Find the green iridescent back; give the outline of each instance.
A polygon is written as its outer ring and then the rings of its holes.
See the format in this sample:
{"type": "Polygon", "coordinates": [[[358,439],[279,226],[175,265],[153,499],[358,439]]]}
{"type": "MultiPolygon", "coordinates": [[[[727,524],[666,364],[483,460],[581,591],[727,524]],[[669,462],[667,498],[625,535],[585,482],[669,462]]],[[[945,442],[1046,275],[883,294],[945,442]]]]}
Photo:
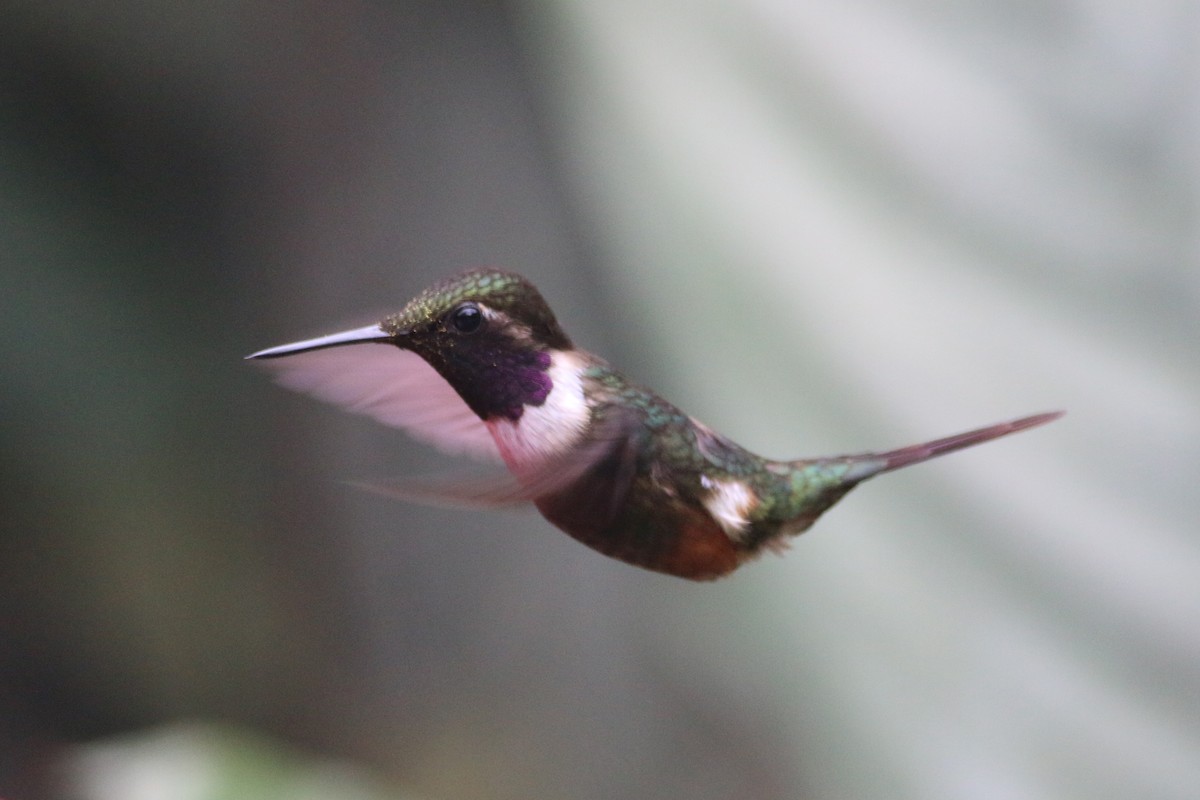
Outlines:
{"type": "MultiPolygon", "coordinates": [[[[746,542],[755,544],[777,533],[781,525],[790,524],[795,531],[805,528],[866,475],[856,474],[856,461],[842,457],[792,461],[777,461],[760,457],[724,436],[712,431],[655,393],[628,381],[622,374],[601,363],[589,369],[585,376],[604,390],[612,402],[637,410],[647,431],[646,456],[668,467],[682,488],[689,488],[697,497],[704,492],[699,476],[704,475],[711,479],[743,481],[754,490],[760,501],[750,515],[751,527],[746,542]]],[[[883,465],[877,461],[863,472],[872,473],[883,465]]]]}

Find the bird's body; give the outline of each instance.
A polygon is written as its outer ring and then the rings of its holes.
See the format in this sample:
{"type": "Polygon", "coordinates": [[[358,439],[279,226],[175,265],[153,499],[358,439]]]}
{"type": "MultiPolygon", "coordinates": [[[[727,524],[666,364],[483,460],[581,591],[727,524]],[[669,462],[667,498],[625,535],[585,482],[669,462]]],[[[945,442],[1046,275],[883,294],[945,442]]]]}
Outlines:
{"type": "Polygon", "coordinates": [[[511,479],[401,484],[386,489],[408,499],[493,506],[532,502],[552,524],[600,553],[649,569],[691,579],[719,578],[766,549],[779,549],[861,481],[871,476],[1052,420],[1058,413],[1038,415],[894,451],[787,461],[763,459],[705,426],[653,392],[630,381],[597,356],[573,347],[536,289],[520,276],[495,270],[474,270],[434,285],[379,325],[262,351],[251,358],[297,357],[280,360],[280,382],[404,428],[444,448],[504,462],[511,479]]]}

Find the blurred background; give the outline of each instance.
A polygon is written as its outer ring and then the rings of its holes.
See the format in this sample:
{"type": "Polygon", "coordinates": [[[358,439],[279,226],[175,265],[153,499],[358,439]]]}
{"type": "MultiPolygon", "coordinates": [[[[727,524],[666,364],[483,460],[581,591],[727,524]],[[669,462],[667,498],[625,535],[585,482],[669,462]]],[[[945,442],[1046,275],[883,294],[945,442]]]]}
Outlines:
{"type": "Polygon", "coordinates": [[[75,800],[229,797],[500,798],[1186,798],[1200,793],[1200,373],[1200,8],[1186,0],[964,1],[616,0],[609,2],[104,2],[8,0],[0,17],[0,797],[75,800]],[[352,489],[343,480],[434,471],[445,461],[395,432],[277,388],[245,353],[376,318],[444,274],[487,263],[529,275],[576,340],[756,452],[791,457],[894,447],[1039,410],[1069,409],[1063,421],[866,484],[779,558],[769,557],[722,582],[696,585],[607,561],[528,513],[496,514],[416,508],[352,489]]]}

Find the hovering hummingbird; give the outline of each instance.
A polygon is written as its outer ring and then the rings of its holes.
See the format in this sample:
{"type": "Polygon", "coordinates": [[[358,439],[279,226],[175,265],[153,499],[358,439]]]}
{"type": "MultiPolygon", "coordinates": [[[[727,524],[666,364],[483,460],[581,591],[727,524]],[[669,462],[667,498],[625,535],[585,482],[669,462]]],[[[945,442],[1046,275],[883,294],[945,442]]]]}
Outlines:
{"type": "Polygon", "coordinates": [[[255,352],[248,359],[277,359],[279,383],[397,427],[445,451],[467,454],[508,467],[501,478],[406,483],[377,487],[408,500],[494,508],[532,502],[548,521],[582,543],[606,555],[648,569],[695,580],[720,578],[767,549],[779,551],[856,485],[872,476],[1057,419],[1062,412],[1044,413],[892,451],[781,461],[759,457],[684,413],[653,392],[628,380],[602,359],[574,346],[535,287],[520,275],[483,268],[452,276],[426,289],[395,314],[377,324],[255,352]]]}

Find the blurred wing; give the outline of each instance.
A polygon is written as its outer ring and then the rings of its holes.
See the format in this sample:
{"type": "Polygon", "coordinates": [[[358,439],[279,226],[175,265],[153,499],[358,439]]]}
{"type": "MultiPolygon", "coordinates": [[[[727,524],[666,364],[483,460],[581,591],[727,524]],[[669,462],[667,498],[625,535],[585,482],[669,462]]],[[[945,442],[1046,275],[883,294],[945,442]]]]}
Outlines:
{"type": "Polygon", "coordinates": [[[437,477],[405,478],[385,483],[355,482],[360,487],[411,502],[437,506],[480,508],[504,508],[517,506],[542,498],[561,495],[556,498],[579,506],[598,523],[614,518],[623,505],[637,468],[637,449],[633,434],[636,430],[636,418],[619,410],[613,410],[596,423],[591,436],[564,456],[550,460],[540,467],[522,474],[519,478],[511,473],[461,474],[437,477]]]}
{"type": "Polygon", "coordinates": [[[485,509],[497,509],[517,507],[533,501],[536,495],[520,483],[509,473],[490,473],[479,475],[464,473],[444,476],[404,478],[386,482],[362,481],[351,481],[354,486],[408,502],[439,507],[485,509]]]}
{"type": "Polygon", "coordinates": [[[304,352],[259,362],[275,373],[276,381],[286,387],[340,406],[349,411],[367,415],[387,425],[403,429],[414,438],[450,453],[467,455],[480,460],[502,462],[499,451],[486,426],[437,372],[416,354],[390,345],[364,343],[356,345],[304,352]]]}

